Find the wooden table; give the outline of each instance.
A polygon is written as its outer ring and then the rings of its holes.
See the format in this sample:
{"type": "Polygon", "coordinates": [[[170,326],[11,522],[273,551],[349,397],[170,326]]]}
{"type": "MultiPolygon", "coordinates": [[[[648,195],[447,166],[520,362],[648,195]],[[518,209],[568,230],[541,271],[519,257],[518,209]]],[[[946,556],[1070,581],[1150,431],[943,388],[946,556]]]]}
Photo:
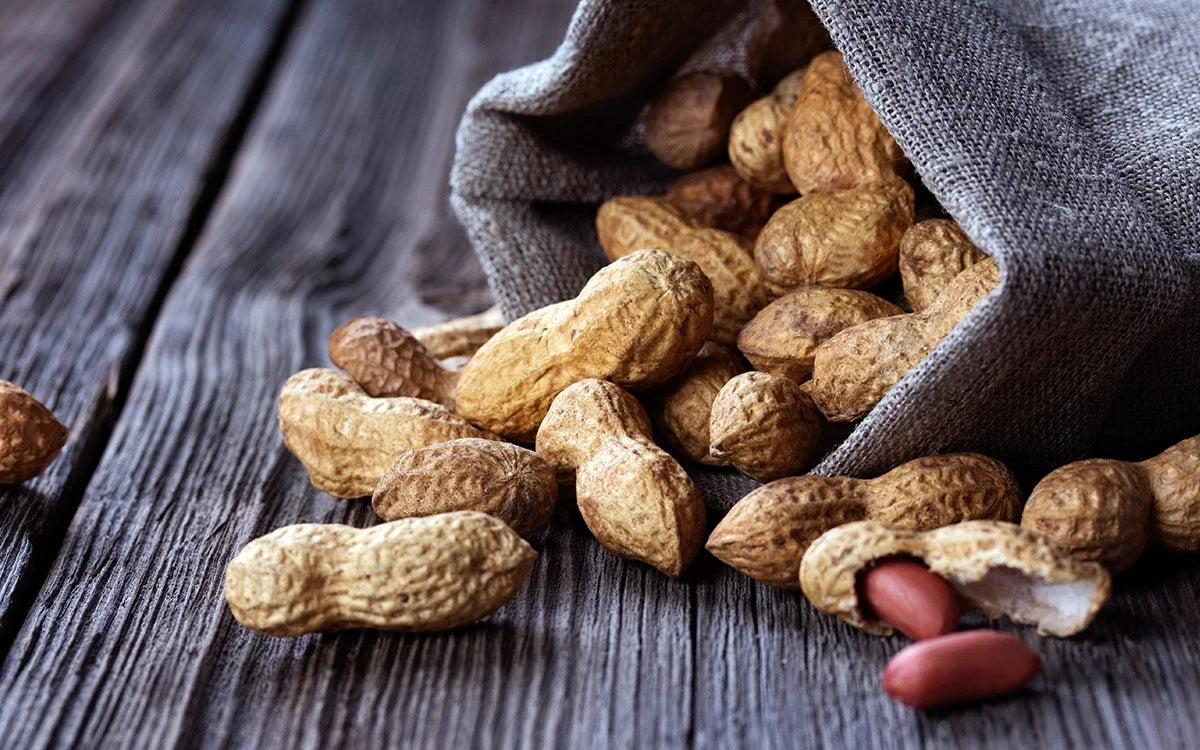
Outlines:
{"type": "Polygon", "coordinates": [[[370,508],[315,492],[278,437],[273,403],[280,383],[297,369],[325,363],[324,340],[334,326],[355,313],[380,313],[413,325],[487,306],[482,274],[446,205],[455,124],[470,94],[492,74],[546,56],[561,38],[571,0],[179,0],[5,0],[0,6],[0,374],[39,395],[73,430],[65,454],[37,481],[0,491],[0,747],[56,746],[443,747],[766,747],[1059,746],[1196,747],[1200,741],[1200,567],[1183,558],[1156,558],[1134,570],[1090,632],[1069,642],[1041,641],[1027,629],[1011,628],[1043,651],[1045,678],[1022,695],[977,707],[919,715],[881,697],[878,672],[902,640],[867,637],[815,612],[797,596],[766,589],[705,558],[680,582],[602,552],[570,512],[560,512],[526,589],[487,622],[446,634],[410,636],[367,632],[273,640],[235,624],[221,597],[224,566],[245,541],[285,524],[306,521],[370,524],[370,508]]]}

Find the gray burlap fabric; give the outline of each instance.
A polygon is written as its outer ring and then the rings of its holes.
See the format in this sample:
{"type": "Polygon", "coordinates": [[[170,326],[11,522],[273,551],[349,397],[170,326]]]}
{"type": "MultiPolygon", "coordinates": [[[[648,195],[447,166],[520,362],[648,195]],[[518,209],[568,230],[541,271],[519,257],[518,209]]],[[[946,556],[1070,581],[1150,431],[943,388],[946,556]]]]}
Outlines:
{"type": "MultiPolygon", "coordinates": [[[[1008,460],[1028,475],[1091,451],[1135,456],[1200,430],[1200,4],[1191,0],[839,0],[815,4],[852,72],[928,187],[975,241],[1001,261],[1005,281],[818,466],[818,473],[874,474],[923,453],[973,449],[1008,460]]],[[[713,62],[745,71],[745,27],[757,9],[718,0],[583,0],[560,49],[549,60],[495,78],[473,99],[460,127],[452,181],[453,205],[483,261],[493,292],[510,317],[572,295],[602,262],[591,224],[595,203],[615,194],[660,191],[671,177],[641,149],[637,115],[656,87],[680,69],[713,62]]],[[[719,494],[738,495],[746,484],[729,476],[705,482],[719,494]]]]}

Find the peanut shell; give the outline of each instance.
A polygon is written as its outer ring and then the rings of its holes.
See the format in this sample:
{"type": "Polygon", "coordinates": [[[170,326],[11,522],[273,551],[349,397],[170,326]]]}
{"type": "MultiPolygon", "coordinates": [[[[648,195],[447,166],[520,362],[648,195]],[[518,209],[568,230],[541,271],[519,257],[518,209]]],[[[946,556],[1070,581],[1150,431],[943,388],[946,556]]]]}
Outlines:
{"type": "Polygon", "coordinates": [[[745,366],[731,349],[710,340],[705,343],[693,362],[684,373],[664,386],[656,393],[655,406],[656,421],[673,446],[688,459],[701,464],[720,466],[729,464],[710,454],[709,423],[713,401],[720,390],[731,378],[745,371],[745,366]]]}
{"type": "Polygon", "coordinates": [[[24,482],[42,473],[58,455],[68,438],[70,432],[43,404],[26,391],[11,382],[0,380],[0,485],[24,482]]]}
{"type": "Polygon", "coordinates": [[[735,115],[753,99],[753,90],[736,74],[718,71],[701,71],[684,75],[671,82],[666,89],[649,107],[645,122],[645,140],[647,148],[663,163],[676,169],[687,170],[701,167],[715,159],[725,149],[730,125],[735,115]]]}
{"type": "Polygon", "coordinates": [[[412,335],[421,342],[432,355],[440,360],[470,356],[489,339],[504,326],[504,318],[498,308],[492,307],[478,314],[466,316],[427,326],[416,328],[411,331],[412,335]]]}
{"type": "Polygon", "coordinates": [[[914,224],[906,231],[900,243],[898,263],[906,298],[915,312],[927,308],[962,271],[989,256],[975,246],[955,222],[944,219],[929,219],[914,224]]]}
{"type": "Polygon", "coordinates": [[[751,103],[737,115],[730,128],[728,153],[732,167],[743,180],[767,192],[782,195],[794,194],[796,190],[789,178],[784,164],[782,148],[783,128],[794,105],[803,79],[804,70],[797,70],[781,80],[772,93],[751,103]]]}
{"type": "Polygon", "coordinates": [[[789,379],[761,372],[748,372],[732,378],[719,391],[712,405],[709,432],[712,456],[726,461],[757,481],[768,481],[798,472],[813,457],[822,429],[821,418],[810,397],[789,379]]]}
{"type": "Polygon", "coordinates": [[[362,316],[352,319],[335,330],[330,337],[328,346],[331,362],[347,372],[371,397],[390,397],[405,396],[437,402],[452,409],[458,374],[444,368],[421,342],[397,323],[383,318],[362,316]]]}
{"type": "Polygon", "coordinates": [[[683,175],[669,186],[666,196],[667,200],[697,226],[728,231],[753,241],[776,207],[776,199],[769,193],[741,179],[731,165],[721,165],[683,175]]]}

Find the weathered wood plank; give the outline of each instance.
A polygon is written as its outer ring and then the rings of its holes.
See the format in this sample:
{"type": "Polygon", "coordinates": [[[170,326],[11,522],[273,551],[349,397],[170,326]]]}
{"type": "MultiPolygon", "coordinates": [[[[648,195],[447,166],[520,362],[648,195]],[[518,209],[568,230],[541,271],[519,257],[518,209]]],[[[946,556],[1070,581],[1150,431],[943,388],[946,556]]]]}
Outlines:
{"type": "Polygon", "coordinates": [[[40,479],[17,488],[0,488],[0,558],[0,653],[4,652],[31,593],[41,581],[107,436],[107,418],[144,343],[147,316],[158,306],[158,289],[173,275],[193,210],[202,202],[208,171],[218,165],[222,140],[235,121],[250,84],[262,64],[286,6],[284,0],[215,3],[85,2],[20,3],[6,9],[0,64],[0,318],[0,378],[17,381],[45,401],[73,431],[65,453],[40,479]]]}

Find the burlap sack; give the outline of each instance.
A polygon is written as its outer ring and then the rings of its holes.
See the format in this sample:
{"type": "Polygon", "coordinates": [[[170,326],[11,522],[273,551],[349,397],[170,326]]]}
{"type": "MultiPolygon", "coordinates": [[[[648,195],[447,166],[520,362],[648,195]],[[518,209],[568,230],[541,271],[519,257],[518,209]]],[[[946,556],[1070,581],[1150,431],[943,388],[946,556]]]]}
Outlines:
{"type": "MultiPolygon", "coordinates": [[[[870,475],[922,454],[970,449],[1006,459],[1027,476],[1090,452],[1139,456],[1200,430],[1200,4],[1192,0],[834,0],[814,5],[863,90],[932,193],[980,246],[999,258],[1005,274],[1001,285],[818,466],[816,472],[870,475]]],[[[754,77],[753,29],[762,4],[699,0],[582,0],[561,46],[551,59],[492,79],[472,100],[459,128],[451,200],[484,264],[495,296],[509,317],[573,295],[602,262],[592,223],[595,204],[614,194],[660,192],[673,175],[649,158],[641,145],[638,115],[657,89],[680,70],[717,64],[754,77]]],[[[717,493],[740,495],[746,484],[726,475],[717,493]]]]}

